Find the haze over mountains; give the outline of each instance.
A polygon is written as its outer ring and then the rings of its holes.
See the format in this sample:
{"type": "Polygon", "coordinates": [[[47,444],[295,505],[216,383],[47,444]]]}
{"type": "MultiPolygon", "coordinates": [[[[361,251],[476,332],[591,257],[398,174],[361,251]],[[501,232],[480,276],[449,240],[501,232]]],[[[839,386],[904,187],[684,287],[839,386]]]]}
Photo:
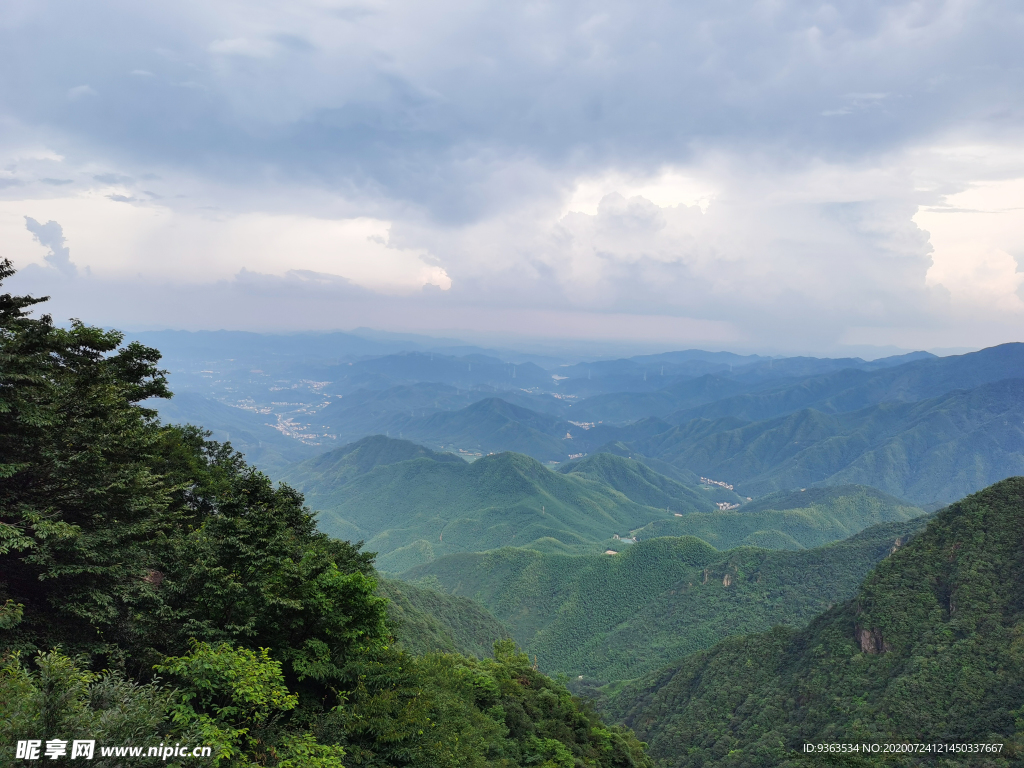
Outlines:
{"type": "Polygon", "coordinates": [[[919,504],[946,503],[1024,469],[1024,344],[1008,344],[963,355],[939,358],[923,352],[879,360],[795,358],[773,359],[694,350],[616,360],[570,363],[505,354],[505,360],[477,349],[394,351],[371,340],[344,334],[300,337],[290,347],[279,337],[248,336],[236,358],[223,357],[235,335],[201,334],[192,353],[177,334],[173,376],[180,381],[178,399],[160,407],[167,419],[203,423],[274,474],[294,462],[377,433],[472,458],[505,451],[521,453],[553,466],[583,455],[611,452],[645,461],[662,474],[690,480],[702,475],[731,484],[741,496],[757,497],[780,490],[824,484],[864,484],[919,504]],[[270,349],[261,368],[251,368],[261,342],[270,349]]]}

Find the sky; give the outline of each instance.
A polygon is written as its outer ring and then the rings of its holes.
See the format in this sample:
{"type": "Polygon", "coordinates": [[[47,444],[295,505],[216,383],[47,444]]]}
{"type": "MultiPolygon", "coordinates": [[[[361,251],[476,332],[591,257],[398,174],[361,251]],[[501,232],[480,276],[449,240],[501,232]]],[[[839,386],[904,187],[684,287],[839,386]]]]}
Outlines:
{"type": "Polygon", "coordinates": [[[331,0],[163,2],[8,0],[0,19],[0,253],[20,270],[5,289],[51,295],[53,316],[134,330],[165,328],[279,331],[371,328],[482,340],[561,339],[802,354],[842,354],[850,350],[975,348],[1024,339],[1024,8],[1018,1],[950,0],[583,2],[335,2],[331,0]]]}

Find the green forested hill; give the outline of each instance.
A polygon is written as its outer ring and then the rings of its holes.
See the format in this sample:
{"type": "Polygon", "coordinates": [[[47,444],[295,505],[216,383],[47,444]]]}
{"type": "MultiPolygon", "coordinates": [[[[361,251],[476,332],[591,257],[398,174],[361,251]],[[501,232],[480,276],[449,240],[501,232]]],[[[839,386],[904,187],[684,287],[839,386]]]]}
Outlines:
{"type": "Polygon", "coordinates": [[[446,594],[390,579],[378,579],[377,594],[388,599],[387,610],[389,619],[393,622],[400,645],[410,652],[420,654],[435,652],[456,653],[484,658],[492,655],[494,643],[511,637],[509,630],[477,602],[463,597],[446,594]]]}
{"type": "Polygon", "coordinates": [[[845,538],[878,523],[905,521],[924,514],[924,510],[869,487],[856,485],[842,485],[833,487],[809,488],[802,491],[774,493],[743,505],[740,509],[691,514],[654,521],[634,532],[643,540],[656,536],[696,536],[723,550],[741,546],[756,546],[774,549],[799,549],[819,546],[845,538]]]}
{"type": "Polygon", "coordinates": [[[367,473],[377,467],[423,457],[434,461],[462,463],[462,459],[453,454],[433,451],[423,446],[404,440],[389,438],[383,435],[373,435],[312,458],[291,467],[280,475],[280,479],[298,489],[315,488],[320,495],[331,493],[354,478],[367,473]]]}
{"type": "Polygon", "coordinates": [[[889,402],[851,413],[831,414],[806,409],[772,420],[731,427],[727,420],[715,422],[698,420],[631,445],[636,451],[735,485],[739,492],[756,497],[779,490],[825,484],[854,483],[871,486],[916,503],[949,502],[1006,477],[1024,472],[1024,379],[1009,379],[915,403],[889,402]]]}
{"type": "Polygon", "coordinates": [[[570,557],[517,549],[447,556],[403,574],[403,578],[478,600],[511,630],[515,638],[548,670],[609,680],[634,677],[735,633],[764,630],[776,624],[801,625],[833,603],[848,598],[872,566],[924,525],[923,520],[875,526],[848,540],[817,549],[796,552],[770,551],[748,548],[722,552],[692,537],[653,539],[624,547],[620,555],[570,557]]]}
{"type": "Polygon", "coordinates": [[[564,420],[512,404],[491,396],[459,410],[438,412],[421,418],[411,419],[403,429],[402,435],[428,445],[472,449],[483,453],[513,451],[531,456],[541,461],[564,461],[570,453],[577,452],[572,439],[565,436],[575,428],[564,420]]]}
{"type": "MultiPolygon", "coordinates": [[[[806,742],[883,743],[887,742],[1006,743],[999,756],[972,755],[956,765],[1018,766],[1024,755],[1024,642],[1024,477],[1000,482],[939,512],[920,535],[877,566],[853,598],[836,606],[799,631],[779,629],[766,634],[733,638],[662,670],[625,689],[612,703],[612,711],[637,728],[663,766],[814,765],[796,760],[794,751],[806,742]]],[[[897,765],[945,764],[929,756],[892,762],[897,765]]]]}
{"type": "Polygon", "coordinates": [[[527,456],[508,453],[483,457],[475,462],[440,462],[427,457],[378,467],[335,489],[321,493],[317,484],[304,485],[309,505],[320,510],[319,524],[322,530],[340,538],[366,541],[366,548],[379,553],[377,563],[382,570],[395,573],[452,552],[485,550],[511,545],[558,552],[596,552],[601,542],[672,513],[636,503],[608,486],[580,477],[555,473],[527,456]]]}
{"type": "Polygon", "coordinates": [[[647,506],[679,512],[688,511],[709,511],[714,508],[709,494],[684,485],[658,473],[641,462],[609,453],[600,453],[561,465],[555,471],[568,476],[577,477],[606,485],[621,493],[632,501],[647,506]]]}

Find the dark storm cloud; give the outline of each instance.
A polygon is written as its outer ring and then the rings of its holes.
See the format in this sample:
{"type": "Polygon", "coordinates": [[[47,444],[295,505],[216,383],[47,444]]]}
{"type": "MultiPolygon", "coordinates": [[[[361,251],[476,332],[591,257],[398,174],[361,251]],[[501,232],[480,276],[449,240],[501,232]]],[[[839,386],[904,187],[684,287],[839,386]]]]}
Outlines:
{"type": "Polygon", "coordinates": [[[1003,136],[1021,129],[1019,46],[1024,12],[1016,2],[869,1],[849,2],[596,3],[581,1],[557,4],[376,4],[361,13],[358,8],[296,4],[291,11],[255,2],[246,11],[228,4],[40,4],[0,33],[10,65],[4,78],[8,114],[62,129],[86,146],[133,163],[168,163],[241,179],[258,175],[356,186],[424,207],[440,218],[470,219],[502,205],[505,198],[538,193],[527,183],[502,191],[488,187],[505,162],[527,159],[545,168],[584,173],[611,165],[644,169],[688,161],[709,148],[769,151],[782,161],[799,162],[809,155],[841,160],[880,153],[953,130],[1003,136]],[[93,97],[68,102],[68,70],[79,83],[89,82],[93,97]]]}

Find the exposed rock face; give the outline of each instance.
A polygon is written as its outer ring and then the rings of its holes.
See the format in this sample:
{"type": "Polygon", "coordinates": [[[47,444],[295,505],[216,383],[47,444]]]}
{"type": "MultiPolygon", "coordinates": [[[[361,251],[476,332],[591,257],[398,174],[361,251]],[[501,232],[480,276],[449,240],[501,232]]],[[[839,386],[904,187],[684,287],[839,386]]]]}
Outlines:
{"type": "Polygon", "coordinates": [[[871,630],[858,626],[855,629],[855,639],[859,644],[862,652],[873,655],[887,652],[891,650],[891,645],[885,641],[880,630],[878,628],[871,630]]]}
{"type": "Polygon", "coordinates": [[[732,579],[731,575],[727,573],[723,579],[723,587],[729,587],[732,583],[732,579]]]}
{"type": "Polygon", "coordinates": [[[856,634],[856,638],[861,648],[862,652],[873,654],[877,652],[873,636],[869,630],[863,629],[859,629],[859,631],[855,630],[856,634]]]}

